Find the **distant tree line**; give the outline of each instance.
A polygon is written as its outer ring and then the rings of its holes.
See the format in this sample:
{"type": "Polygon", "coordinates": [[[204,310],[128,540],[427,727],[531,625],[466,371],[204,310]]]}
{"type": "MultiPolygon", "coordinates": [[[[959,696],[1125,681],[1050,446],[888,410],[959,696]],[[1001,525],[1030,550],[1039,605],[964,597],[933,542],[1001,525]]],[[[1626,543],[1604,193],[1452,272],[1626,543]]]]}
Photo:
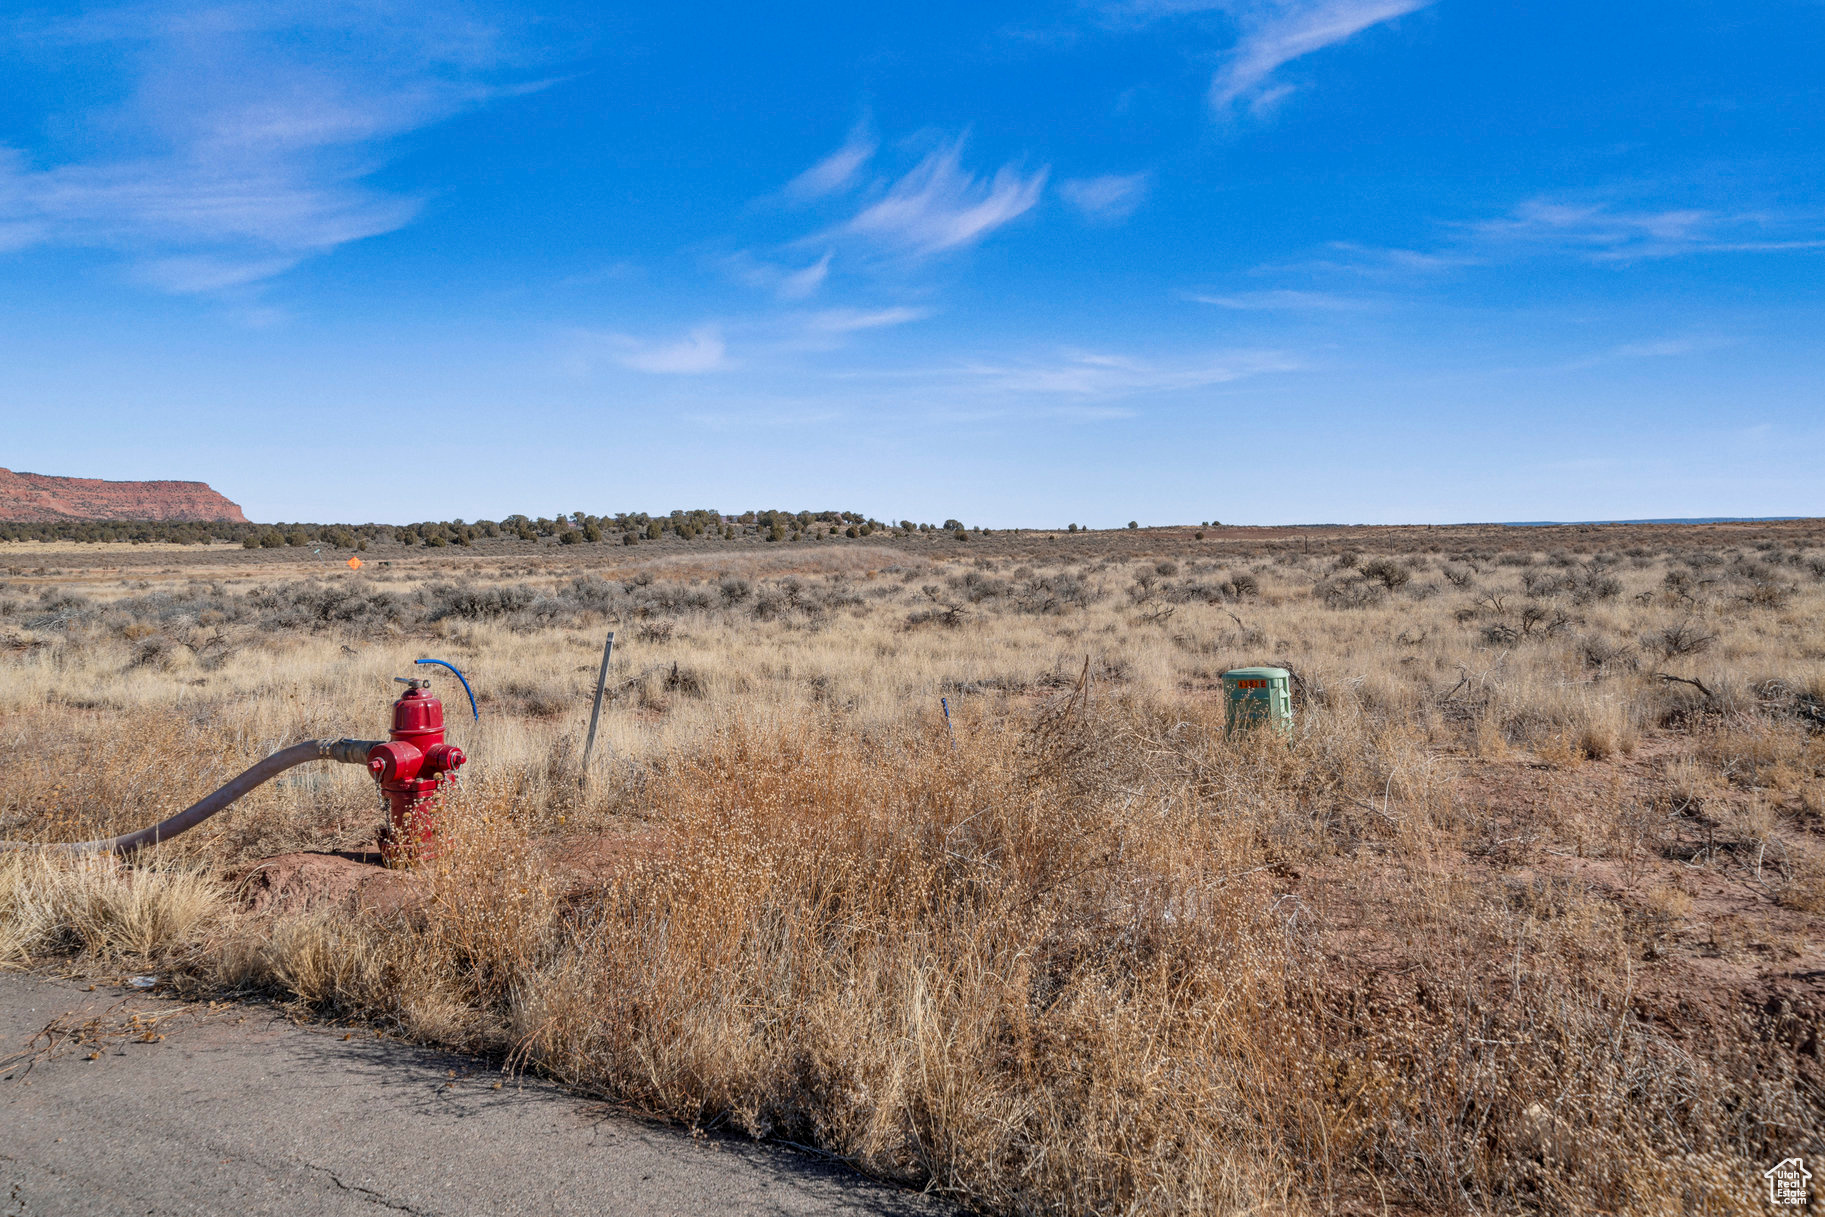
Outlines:
{"type": "Polygon", "coordinates": [[[855,511],[751,510],[729,516],[712,509],[678,509],[660,517],[641,512],[598,515],[577,511],[549,517],[515,514],[498,521],[459,519],[401,524],[345,524],[146,521],[92,521],[0,522],[0,541],[114,542],[200,544],[236,541],[248,549],[302,547],[363,551],[382,545],[437,547],[470,545],[481,539],[504,539],[535,543],[551,539],[562,545],[612,543],[630,546],[667,539],[708,542],[758,538],[766,542],[820,541],[863,538],[875,535],[967,538],[992,531],[951,518],[938,525],[911,521],[885,522],[855,511]]]}
{"type": "Polygon", "coordinates": [[[223,521],[196,522],[186,521],[60,520],[41,522],[0,522],[0,541],[151,542],[205,544],[217,541],[236,541],[263,526],[223,521]]]}

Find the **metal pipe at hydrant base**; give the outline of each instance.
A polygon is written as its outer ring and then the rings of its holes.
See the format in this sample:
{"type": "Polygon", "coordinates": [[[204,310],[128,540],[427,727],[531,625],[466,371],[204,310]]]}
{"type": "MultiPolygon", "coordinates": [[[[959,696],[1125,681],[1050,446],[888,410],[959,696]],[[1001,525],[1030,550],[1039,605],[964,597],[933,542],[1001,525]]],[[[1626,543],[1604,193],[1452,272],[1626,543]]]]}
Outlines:
{"type": "Polygon", "coordinates": [[[96,852],[130,853],[181,834],[220,811],[265,782],[296,765],[323,759],[366,767],[388,807],[388,821],[379,834],[381,851],[389,865],[431,858],[436,853],[437,803],[440,785],[467,762],[462,749],[445,742],[442,703],[428,692],[430,681],[418,678],[395,678],[409,687],[395,702],[388,740],[327,739],[302,741],[265,758],[204,799],[150,828],[112,838],[68,844],[0,841],[0,849],[38,848],[66,854],[96,852]]]}
{"type": "Polygon", "coordinates": [[[51,844],[9,841],[0,842],[0,849],[38,848],[61,853],[115,852],[130,853],[178,835],[203,822],[275,776],[298,765],[317,760],[330,760],[342,763],[368,765],[370,751],[379,745],[380,741],[349,739],[303,741],[266,757],[211,794],[177,814],[146,829],[112,838],[75,843],[51,844]]]}

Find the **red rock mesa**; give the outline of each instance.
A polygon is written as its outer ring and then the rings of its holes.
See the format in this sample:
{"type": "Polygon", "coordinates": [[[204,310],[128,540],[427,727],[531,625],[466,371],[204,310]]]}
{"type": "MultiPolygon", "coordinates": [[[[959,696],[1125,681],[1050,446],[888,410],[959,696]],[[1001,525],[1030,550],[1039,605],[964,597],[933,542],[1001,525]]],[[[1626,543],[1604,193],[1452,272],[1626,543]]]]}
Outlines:
{"type": "Polygon", "coordinates": [[[247,521],[240,507],[199,481],[114,481],[17,473],[0,467],[0,521],[27,522],[67,520],[247,521]]]}

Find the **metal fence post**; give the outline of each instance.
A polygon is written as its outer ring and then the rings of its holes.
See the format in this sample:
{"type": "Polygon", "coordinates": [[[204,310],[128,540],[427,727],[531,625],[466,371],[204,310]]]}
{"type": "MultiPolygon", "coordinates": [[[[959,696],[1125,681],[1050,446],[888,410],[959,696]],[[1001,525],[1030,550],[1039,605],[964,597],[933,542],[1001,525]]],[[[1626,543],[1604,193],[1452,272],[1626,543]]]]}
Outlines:
{"type": "Polygon", "coordinates": [[[601,707],[605,690],[615,632],[611,630],[607,634],[585,747],[582,758],[582,771],[587,776],[590,759],[596,738],[601,707]]]}

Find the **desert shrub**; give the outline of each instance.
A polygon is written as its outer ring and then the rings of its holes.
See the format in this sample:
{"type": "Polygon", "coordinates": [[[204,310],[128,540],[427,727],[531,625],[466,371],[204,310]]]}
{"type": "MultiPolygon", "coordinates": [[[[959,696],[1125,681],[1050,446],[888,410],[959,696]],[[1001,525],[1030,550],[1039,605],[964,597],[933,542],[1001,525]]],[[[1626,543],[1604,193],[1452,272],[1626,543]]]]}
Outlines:
{"type": "Polygon", "coordinates": [[[675,659],[671,664],[663,680],[663,688],[671,692],[693,697],[702,697],[705,690],[705,680],[695,669],[681,666],[675,659]]]}
{"type": "Polygon", "coordinates": [[[1742,595],[1743,602],[1754,607],[1773,608],[1784,608],[1790,603],[1796,589],[1781,584],[1773,577],[1758,577],[1752,581],[1749,590],[1742,595]]]}
{"type": "Polygon", "coordinates": [[[429,586],[421,596],[428,611],[427,619],[433,621],[454,618],[470,620],[503,617],[528,609],[540,598],[536,590],[524,585],[480,585],[439,583],[429,586]]]}
{"type": "Polygon", "coordinates": [[[968,571],[961,576],[949,581],[951,587],[959,592],[973,605],[1008,597],[1012,591],[1011,585],[1004,580],[986,576],[979,571],[968,571]]]}
{"type": "Polygon", "coordinates": [[[1580,605],[1596,601],[1614,600],[1622,590],[1621,581],[1613,576],[1594,572],[1589,572],[1571,579],[1571,594],[1573,602],[1580,605]]]}
{"type": "Polygon", "coordinates": [[[623,603],[626,593],[615,584],[597,575],[589,574],[574,579],[563,592],[563,599],[581,608],[604,611],[614,609],[623,603]]]}
{"type": "Polygon", "coordinates": [[[1637,667],[1634,647],[1600,634],[1589,634],[1578,640],[1577,651],[1580,662],[1600,675],[1606,675],[1616,671],[1633,670],[1637,667]]]}
{"type": "Polygon", "coordinates": [[[647,643],[665,643],[671,640],[675,631],[675,624],[668,620],[649,620],[638,621],[634,628],[634,636],[639,641],[647,643]]]}
{"type": "Polygon", "coordinates": [[[1011,599],[1014,606],[1022,612],[1038,614],[1054,614],[1087,607],[1097,598],[1094,589],[1087,581],[1075,573],[1060,572],[1055,574],[1031,576],[1014,589],[1011,599]]]}
{"type": "Polygon", "coordinates": [[[399,597],[392,593],[356,587],[325,586],[296,589],[291,596],[293,612],[286,615],[290,622],[308,621],[313,627],[357,623],[372,624],[396,621],[405,616],[405,608],[399,597]]]}
{"type": "Polygon", "coordinates": [[[1516,618],[1516,624],[1521,637],[1550,637],[1561,633],[1572,624],[1570,617],[1552,604],[1529,601],[1521,606],[1516,618]]]}
{"type": "Polygon", "coordinates": [[[1361,609],[1377,604],[1386,596],[1386,590],[1381,584],[1358,577],[1323,580],[1314,587],[1314,595],[1327,607],[1338,609],[1361,609]]]}
{"type": "Polygon", "coordinates": [[[1687,618],[1645,636],[1642,641],[1643,648],[1659,653],[1665,660],[1702,653],[1710,648],[1718,640],[1716,635],[1704,629],[1690,618],[1687,618]]]}
{"type": "Polygon", "coordinates": [[[1750,691],[1761,711],[1777,719],[1789,718],[1802,724],[1812,731],[1825,730],[1825,682],[1814,681],[1812,686],[1775,677],[1753,681],[1750,691]]]}
{"type": "Polygon", "coordinates": [[[1390,558],[1377,558],[1361,565],[1359,572],[1364,579],[1373,580],[1381,585],[1385,590],[1392,591],[1405,585],[1411,577],[1411,573],[1404,565],[1390,558]]]}
{"type": "Polygon", "coordinates": [[[1572,580],[1567,576],[1556,572],[1533,569],[1529,569],[1522,572],[1521,583],[1522,589],[1527,595],[1536,597],[1556,595],[1569,589],[1572,580]]]}

